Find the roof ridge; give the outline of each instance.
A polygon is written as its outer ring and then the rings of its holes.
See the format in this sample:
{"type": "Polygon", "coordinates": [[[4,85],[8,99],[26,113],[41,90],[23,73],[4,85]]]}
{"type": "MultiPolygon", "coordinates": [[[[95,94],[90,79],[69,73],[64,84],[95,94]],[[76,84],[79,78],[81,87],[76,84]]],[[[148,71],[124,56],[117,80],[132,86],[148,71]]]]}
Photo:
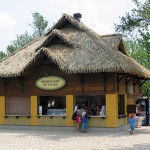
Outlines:
{"type": "Polygon", "coordinates": [[[47,37],[43,43],[36,49],[36,51],[45,46],[46,46],[47,43],[51,41],[49,40],[52,40],[55,36],[59,37],[62,41],[69,45],[69,46],[73,47],[76,45],[71,41],[69,40],[70,36],[65,34],[64,32],[57,29],[53,29],[51,33],[48,35],[47,36],[47,37]]]}
{"type": "MultiPolygon", "coordinates": [[[[103,40],[103,44],[109,46],[107,47],[112,48],[112,46],[105,41],[101,35],[97,33],[93,30],[91,29],[81,22],[77,20],[72,16],[65,13],[62,15],[62,16],[57,22],[45,35],[47,35],[52,32],[52,31],[62,25],[60,24],[66,19],[71,23],[76,26],[79,30],[86,32],[91,38],[95,39],[95,38],[99,41],[100,41],[99,39],[100,37],[102,42],[103,40]]],[[[97,43],[96,40],[95,42],[97,43]]]]}
{"type": "Polygon", "coordinates": [[[74,47],[75,46],[72,41],[69,40],[70,36],[65,34],[63,31],[56,29],[55,29],[51,32],[56,35],[66,43],[70,45],[68,46],[74,47]]]}

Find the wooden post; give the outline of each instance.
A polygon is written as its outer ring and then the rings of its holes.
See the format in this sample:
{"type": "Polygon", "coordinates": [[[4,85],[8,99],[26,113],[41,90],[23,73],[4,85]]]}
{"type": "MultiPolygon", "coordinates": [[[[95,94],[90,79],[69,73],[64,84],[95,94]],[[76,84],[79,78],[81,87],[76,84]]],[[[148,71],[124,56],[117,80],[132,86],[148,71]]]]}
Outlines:
{"type": "Polygon", "coordinates": [[[38,108],[37,103],[37,96],[31,96],[31,125],[37,125],[38,124],[37,119],[37,114],[38,116],[37,111],[38,108]]]}
{"type": "Polygon", "coordinates": [[[5,118],[4,120],[5,110],[5,96],[0,96],[0,107],[1,105],[0,114],[0,124],[5,124],[5,118]]]}
{"type": "Polygon", "coordinates": [[[66,95],[66,116],[67,114],[66,122],[66,126],[73,126],[74,121],[72,119],[72,115],[74,110],[73,106],[74,107],[73,103],[74,105],[73,101],[74,103],[74,96],[72,95],[66,95]]]}
{"type": "Polygon", "coordinates": [[[106,127],[118,127],[118,94],[106,94],[106,117],[107,115],[106,122],[106,127]]]}
{"type": "MultiPolygon", "coordinates": [[[[127,94],[124,95],[125,103],[125,114],[127,115],[127,99],[127,94]]],[[[127,121],[127,116],[126,117],[124,121],[126,121],[123,123],[127,124],[128,120],[127,121]]]]}

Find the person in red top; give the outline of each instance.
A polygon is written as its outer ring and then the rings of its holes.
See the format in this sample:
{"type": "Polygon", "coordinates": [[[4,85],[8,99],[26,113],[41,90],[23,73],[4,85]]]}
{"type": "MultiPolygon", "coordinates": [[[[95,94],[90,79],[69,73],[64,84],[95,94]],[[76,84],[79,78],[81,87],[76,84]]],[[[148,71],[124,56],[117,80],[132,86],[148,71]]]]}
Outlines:
{"type": "Polygon", "coordinates": [[[79,129],[81,121],[81,116],[79,107],[78,106],[77,113],[76,121],[77,127],[77,132],[81,131],[79,129]]]}

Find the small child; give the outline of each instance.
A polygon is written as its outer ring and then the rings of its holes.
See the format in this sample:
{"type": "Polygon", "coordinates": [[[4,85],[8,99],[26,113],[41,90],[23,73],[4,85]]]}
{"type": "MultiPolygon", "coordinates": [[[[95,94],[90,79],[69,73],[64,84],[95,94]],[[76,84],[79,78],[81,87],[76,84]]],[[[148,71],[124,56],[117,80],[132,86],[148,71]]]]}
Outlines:
{"type": "Polygon", "coordinates": [[[84,134],[87,130],[87,122],[88,118],[86,110],[82,113],[82,131],[84,134]]]}
{"type": "Polygon", "coordinates": [[[135,130],[135,123],[136,121],[134,117],[134,114],[130,114],[129,124],[130,126],[130,134],[134,134],[133,133],[135,130]]]}

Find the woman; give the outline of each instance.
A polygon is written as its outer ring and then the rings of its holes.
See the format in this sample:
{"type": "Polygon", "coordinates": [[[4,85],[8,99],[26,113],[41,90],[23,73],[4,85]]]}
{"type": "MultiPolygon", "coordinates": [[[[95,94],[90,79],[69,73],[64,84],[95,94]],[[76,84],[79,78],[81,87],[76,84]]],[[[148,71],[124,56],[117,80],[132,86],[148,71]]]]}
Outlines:
{"type": "Polygon", "coordinates": [[[78,106],[77,111],[76,123],[77,125],[77,132],[81,131],[79,129],[81,121],[81,117],[80,108],[78,106]]]}
{"type": "Polygon", "coordinates": [[[96,106],[96,115],[100,115],[100,107],[98,106],[96,106]]]}

